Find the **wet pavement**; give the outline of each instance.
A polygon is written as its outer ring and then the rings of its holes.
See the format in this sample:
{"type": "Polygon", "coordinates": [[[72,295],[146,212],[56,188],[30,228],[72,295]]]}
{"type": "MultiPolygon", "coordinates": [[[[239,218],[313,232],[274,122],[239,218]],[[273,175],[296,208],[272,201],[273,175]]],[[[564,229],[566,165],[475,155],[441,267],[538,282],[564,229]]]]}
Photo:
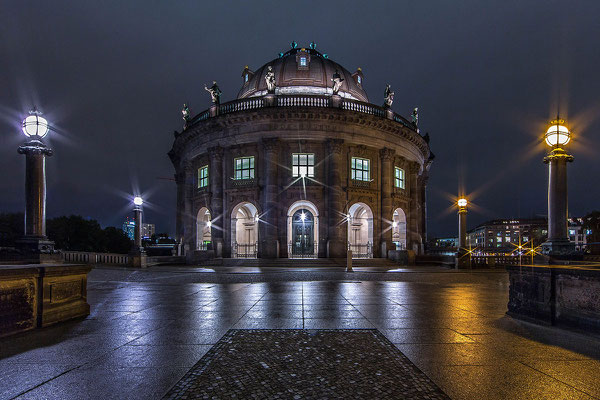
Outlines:
{"type": "Polygon", "coordinates": [[[508,292],[507,274],[500,271],[463,272],[434,267],[421,267],[395,271],[361,268],[350,274],[334,268],[231,270],[212,271],[189,268],[155,267],[145,271],[122,268],[97,268],[90,273],[87,297],[93,311],[88,318],[0,340],[0,399],[20,398],[25,399],[145,399],[162,398],[231,329],[376,329],[450,397],[456,399],[575,399],[600,398],[600,340],[582,334],[529,324],[505,316],[508,292]]]}

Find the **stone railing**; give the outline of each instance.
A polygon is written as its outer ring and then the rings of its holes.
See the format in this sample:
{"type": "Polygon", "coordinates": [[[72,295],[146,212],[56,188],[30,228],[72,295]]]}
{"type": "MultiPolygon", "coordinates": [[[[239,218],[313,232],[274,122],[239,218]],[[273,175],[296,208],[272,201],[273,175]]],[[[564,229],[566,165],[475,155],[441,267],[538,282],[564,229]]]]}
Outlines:
{"type": "Polygon", "coordinates": [[[472,267],[484,267],[482,268],[501,266],[530,264],[530,257],[522,256],[523,257],[516,256],[493,255],[489,256],[471,256],[470,259],[472,267]]]}
{"type": "Polygon", "coordinates": [[[372,115],[377,117],[390,119],[416,132],[416,127],[406,119],[390,110],[383,107],[368,103],[350,99],[340,98],[340,101],[333,101],[332,96],[324,95],[276,95],[273,102],[269,101],[264,97],[254,97],[238,99],[212,107],[208,110],[202,112],[194,117],[187,126],[190,127],[197,123],[219,115],[226,114],[275,106],[276,107],[308,107],[331,108],[339,108],[350,111],[372,115]]]}
{"type": "Polygon", "coordinates": [[[125,254],[107,253],[81,252],[71,251],[61,251],[63,262],[67,263],[82,264],[103,264],[124,265],[128,265],[130,262],[130,256],[125,254]]]}

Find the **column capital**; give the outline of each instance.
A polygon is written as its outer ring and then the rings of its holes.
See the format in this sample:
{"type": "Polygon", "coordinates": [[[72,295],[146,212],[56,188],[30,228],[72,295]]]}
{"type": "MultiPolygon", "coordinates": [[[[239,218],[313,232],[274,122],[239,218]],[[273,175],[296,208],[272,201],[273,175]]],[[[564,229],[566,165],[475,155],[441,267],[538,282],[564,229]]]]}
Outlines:
{"type": "Polygon", "coordinates": [[[387,148],[384,148],[380,149],[379,153],[382,160],[388,161],[393,159],[395,155],[395,151],[393,149],[387,148]]]}
{"type": "Polygon", "coordinates": [[[278,150],[279,144],[279,139],[277,138],[263,138],[262,140],[262,144],[265,151],[270,152],[274,152],[278,150]]]}
{"type": "Polygon", "coordinates": [[[335,153],[340,154],[341,152],[344,141],[343,139],[328,139],[327,142],[328,149],[330,153],[335,153]]]}
{"type": "Polygon", "coordinates": [[[208,152],[211,159],[219,160],[223,159],[224,151],[223,147],[219,146],[215,146],[207,149],[208,152]]]}

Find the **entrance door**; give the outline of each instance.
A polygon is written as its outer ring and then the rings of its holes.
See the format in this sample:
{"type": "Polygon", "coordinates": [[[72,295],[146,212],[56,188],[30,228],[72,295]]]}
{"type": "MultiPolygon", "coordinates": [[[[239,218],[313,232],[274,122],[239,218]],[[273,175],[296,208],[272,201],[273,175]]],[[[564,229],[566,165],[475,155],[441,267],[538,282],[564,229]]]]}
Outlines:
{"type": "Polygon", "coordinates": [[[314,256],[314,216],[308,209],[300,209],[293,214],[292,221],[292,234],[291,253],[293,257],[299,257],[314,256]]]}

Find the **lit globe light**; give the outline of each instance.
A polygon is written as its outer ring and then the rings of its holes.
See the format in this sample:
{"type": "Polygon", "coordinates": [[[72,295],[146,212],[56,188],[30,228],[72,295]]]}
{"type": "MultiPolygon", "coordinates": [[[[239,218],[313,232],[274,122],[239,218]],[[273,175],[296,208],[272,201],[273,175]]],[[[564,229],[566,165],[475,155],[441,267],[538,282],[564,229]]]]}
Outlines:
{"type": "Polygon", "coordinates": [[[140,196],[136,196],[135,198],[134,196],[133,203],[137,206],[141,206],[143,204],[143,200],[140,196]]]}
{"type": "Polygon", "coordinates": [[[46,136],[49,130],[48,124],[47,120],[39,115],[40,114],[32,110],[32,114],[25,118],[22,123],[22,130],[24,134],[28,137],[37,137],[42,138],[46,136]]]}
{"type": "Polygon", "coordinates": [[[459,207],[466,207],[467,205],[467,199],[463,198],[459,199],[457,203],[459,207]]]}
{"type": "Polygon", "coordinates": [[[212,226],[212,222],[211,221],[207,221],[206,226],[210,228],[212,226]]]}
{"type": "Polygon", "coordinates": [[[301,213],[300,217],[301,221],[305,221],[306,218],[306,214],[305,213],[301,213]]]}
{"type": "Polygon", "coordinates": [[[306,173],[302,172],[300,175],[301,178],[305,178],[306,177],[306,173]]]}
{"type": "Polygon", "coordinates": [[[395,221],[392,222],[392,227],[395,228],[397,227],[397,222],[395,221]]]}
{"type": "Polygon", "coordinates": [[[571,133],[566,126],[562,125],[566,122],[561,119],[551,121],[552,125],[548,129],[545,135],[545,140],[548,145],[552,147],[559,146],[563,146],[570,142],[571,137],[571,133]]]}

